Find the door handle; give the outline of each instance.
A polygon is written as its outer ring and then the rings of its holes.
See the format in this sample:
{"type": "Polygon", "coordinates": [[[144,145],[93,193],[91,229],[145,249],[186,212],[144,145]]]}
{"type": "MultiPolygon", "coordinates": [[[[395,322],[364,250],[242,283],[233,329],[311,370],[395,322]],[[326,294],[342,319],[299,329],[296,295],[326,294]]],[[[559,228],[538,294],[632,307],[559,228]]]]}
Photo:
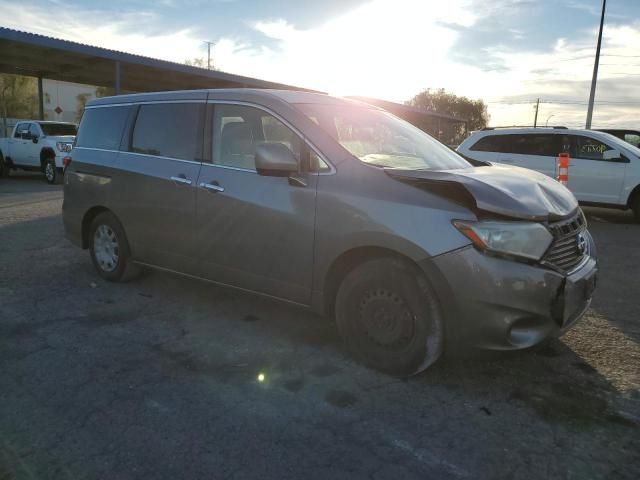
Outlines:
{"type": "Polygon", "coordinates": [[[192,181],[184,176],[173,176],[169,178],[174,182],[178,184],[191,185],[192,183],[192,181]]]}
{"type": "Polygon", "coordinates": [[[203,182],[199,184],[200,187],[205,189],[209,191],[217,193],[218,192],[223,192],[225,191],[224,187],[220,186],[217,182],[207,183],[203,182]]]}

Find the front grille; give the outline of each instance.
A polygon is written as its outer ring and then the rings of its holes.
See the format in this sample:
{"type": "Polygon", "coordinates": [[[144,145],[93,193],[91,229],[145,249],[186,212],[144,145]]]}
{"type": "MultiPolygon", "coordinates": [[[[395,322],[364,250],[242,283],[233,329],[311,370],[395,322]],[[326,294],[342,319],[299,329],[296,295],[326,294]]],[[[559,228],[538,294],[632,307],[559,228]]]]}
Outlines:
{"type": "Polygon", "coordinates": [[[581,250],[580,243],[585,241],[581,234],[586,228],[586,220],[580,210],[575,216],[569,219],[550,224],[549,228],[554,238],[551,246],[543,258],[544,262],[551,265],[564,272],[568,272],[580,264],[588,252],[584,244],[581,250]]]}

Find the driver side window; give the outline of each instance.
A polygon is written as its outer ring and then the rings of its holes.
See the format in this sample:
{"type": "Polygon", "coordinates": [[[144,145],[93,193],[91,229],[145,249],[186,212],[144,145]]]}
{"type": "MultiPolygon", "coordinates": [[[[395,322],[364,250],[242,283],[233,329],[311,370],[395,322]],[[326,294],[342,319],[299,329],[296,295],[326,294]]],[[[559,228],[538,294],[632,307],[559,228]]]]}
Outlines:
{"type": "Polygon", "coordinates": [[[40,136],[40,133],[38,128],[37,125],[32,123],[29,127],[29,135],[31,139],[36,138],[40,136]]]}
{"type": "Polygon", "coordinates": [[[242,105],[215,104],[214,108],[213,125],[212,164],[248,170],[255,170],[255,147],[261,143],[281,143],[288,147],[299,162],[303,148],[303,140],[279,120],[266,112],[256,108],[242,105]]]}
{"type": "Polygon", "coordinates": [[[604,152],[612,149],[611,147],[599,141],[589,137],[583,136],[576,136],[576,158],[580,159],[597,160],[602,161],[604,152]]]}
{"type": "Polygon", "coordinates": [[[28,132],[29,124],[27,123],[20,123],[22,124],[18,124],[15,131],[14,138],[24,138],[24,133],[28,132]]]}

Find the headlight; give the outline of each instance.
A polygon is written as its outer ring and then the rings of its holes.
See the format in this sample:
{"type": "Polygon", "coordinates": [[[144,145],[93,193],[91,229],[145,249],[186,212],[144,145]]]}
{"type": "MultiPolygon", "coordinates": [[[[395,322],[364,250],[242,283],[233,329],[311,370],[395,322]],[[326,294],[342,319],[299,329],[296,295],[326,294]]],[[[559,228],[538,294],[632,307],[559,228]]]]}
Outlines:
{"type": "Polygon", "coordinates": [[[538,260],[543,256],[553,241],[553,235],[540,223],[501,222],[483,221],[479,222],[461,221],[453,221],[454,226],[462,233],[472,241],[477,248],[498,253],[538,260]]]}
{"type": "Polygon", "coordinates": [[[58,142],[56,144],[56,148],[61,152],[70,152],[72,148],[72,143],[58,142]]]}

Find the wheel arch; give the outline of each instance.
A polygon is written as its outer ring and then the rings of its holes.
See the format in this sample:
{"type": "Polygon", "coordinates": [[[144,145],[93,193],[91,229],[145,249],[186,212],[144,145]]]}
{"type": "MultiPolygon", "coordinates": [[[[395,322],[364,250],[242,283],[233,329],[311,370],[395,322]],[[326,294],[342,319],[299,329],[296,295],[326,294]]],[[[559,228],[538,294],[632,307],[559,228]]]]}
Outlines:
{"type": "Polygon", "coordinates": [[[635,201],[639,196],[640,198],[640,184],[639,184],[632,190],[628,198],[627,203],[627,207],[631,209],[635,201]]]}
{"type": "Polygon", "coordinates": [[[47,159],[54,158],[55,160],[55,151],[50,147],[43,147],[40,152],[40,161],[41,167],[44,167],[44,164],[47,159]]]}
{"type": "Polygon", "coordinates": [[[91,224],[96,217],[100,214],[104,212],[109,212],[115,216],[112,210],[106,207],[102,206],[94,206],[89,209],[83,216],[81,224],[81,234],[82,248],[85,249],[89,248],[89,240],[90,230],[91,224]]]}
{"type": "Polygon", "coordinates": [[[323,281],[323,302],[322,307],[324,314],[332,316],[335,312],[335,303],[338,290],[345,277],[355,268],[365,262],[377,258],[396,258],[401,260],[414,267],[417,273],[422,275],[426,278],[426,274],[416,261],[410,257],[391,248],[379,246],[358,246],[345,251],[335,258],[329,267],[323,281]]]}

